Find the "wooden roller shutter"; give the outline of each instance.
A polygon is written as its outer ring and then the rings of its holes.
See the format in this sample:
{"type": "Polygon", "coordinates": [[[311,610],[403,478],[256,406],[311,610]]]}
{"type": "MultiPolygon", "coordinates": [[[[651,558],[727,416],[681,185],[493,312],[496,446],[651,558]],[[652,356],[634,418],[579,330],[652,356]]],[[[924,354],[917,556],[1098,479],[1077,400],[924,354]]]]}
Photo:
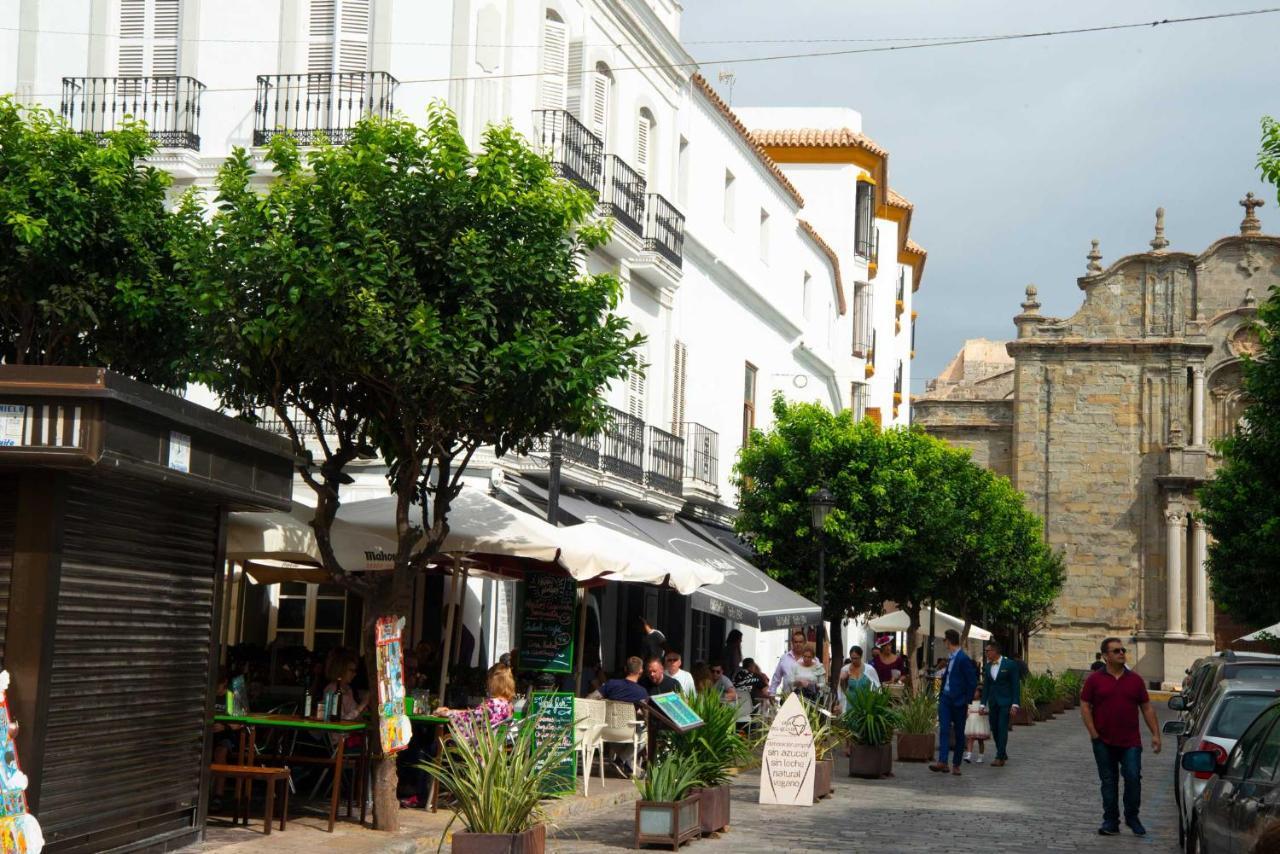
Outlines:
{"type": "Polygon", "coordinates": [[[205,738],[218,533],[217,509],[176,492],[103,479],[73,479],[68,488],[39,815],[51,853],[103,851],[188,830],[197,822],[205,738]]]}

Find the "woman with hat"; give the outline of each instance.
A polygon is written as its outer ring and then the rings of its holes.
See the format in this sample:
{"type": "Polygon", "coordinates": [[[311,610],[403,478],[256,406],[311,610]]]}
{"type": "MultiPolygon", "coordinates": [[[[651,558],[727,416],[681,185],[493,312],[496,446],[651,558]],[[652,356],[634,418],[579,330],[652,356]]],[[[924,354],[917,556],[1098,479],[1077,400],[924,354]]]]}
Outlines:
{"type": "Polygon", "coordinates": [[[871,657],[871,663],[879,679],[881,685],[885,685],[902,682],[908,677],[909,670],[906,658],[894,650],[894,643],[891,635],[884,635],[877,638],[877,653],[871,657]]]}

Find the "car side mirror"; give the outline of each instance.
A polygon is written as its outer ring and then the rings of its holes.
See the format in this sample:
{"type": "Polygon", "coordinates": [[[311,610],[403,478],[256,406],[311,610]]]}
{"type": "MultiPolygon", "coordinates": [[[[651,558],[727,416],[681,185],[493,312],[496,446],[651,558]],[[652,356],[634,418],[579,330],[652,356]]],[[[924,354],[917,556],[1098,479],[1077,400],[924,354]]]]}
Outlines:
{"type": "Polygon", "coordinates": [[[1173,695],[1168,702],[1168,708],[1173,711],[1181,712],[1186,710],[1187,706],[1185,698],[1180,695],[1173,695]]]}
{"type": "Polygon", "coordinates": [[[1187,730],[1187,726],[1186,722],[1180,721],[1168,721],[1163,724],[1162,730],[1163,734],[1169,735],[1180,736],[1185,734],[1187,730]]]}
{"type": "Polygon", "coordinates": [[[1183,770],[1195,773],[1217,773],[1218,769],[1216,753],[1212,751],[1201,751],[1197,750],[1184,753],[1181,758],[1181,766],[1183,770]]]}

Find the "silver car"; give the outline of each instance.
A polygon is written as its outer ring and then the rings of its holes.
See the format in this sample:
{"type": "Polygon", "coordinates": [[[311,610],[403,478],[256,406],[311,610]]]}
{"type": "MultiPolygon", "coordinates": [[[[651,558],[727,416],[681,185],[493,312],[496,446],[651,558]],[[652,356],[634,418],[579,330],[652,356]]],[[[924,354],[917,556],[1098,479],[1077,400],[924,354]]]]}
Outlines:
{"type": "Polygon", "coordinates": [[[1185,846],[1195,804],[1213,775],[1206,772],[1195,773],[1182,770],[1180,760],[1181,753],[1193,751],[1212,751],[1218,758],[1219,763],[1225,763],[1235,743],[1260,712],[1277,700],[1280,692],[1268,682],[1259,683],[1236,679],[1221,681],[1207,698],[1190,711],[1186,721],[1169,721],[1163,727],[1165,733],[1178,736],[1177,756],[1174,763],[1175,785],[1175,798],[1179,811],[1179,842],[1185,846]]]}

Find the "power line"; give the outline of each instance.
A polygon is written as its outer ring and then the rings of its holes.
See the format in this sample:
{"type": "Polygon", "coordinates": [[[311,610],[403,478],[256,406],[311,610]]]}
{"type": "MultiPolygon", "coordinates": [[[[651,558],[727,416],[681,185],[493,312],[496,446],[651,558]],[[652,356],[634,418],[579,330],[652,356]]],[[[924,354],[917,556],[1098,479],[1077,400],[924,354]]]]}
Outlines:
{"type": "MultiPolygon", "coordinates": [[[[1204,22],[1280,13],[1280,7],[1259,9],[1120,24],[1112,24],[1064,29],[964,37],[940,41],[918,42],[836,50],[784,53],[752,57],[736,57],[698,61],[612,66],[611,72],[686,69],[706,65],[733,65],[883,53],[1023,40],[1139,29],[1151,29],[1161,26],[1204,22]]],[[[541,77],[545,72],[538,71],[485,75],[451,76],[428,78],[412,78],[398,81],[401,85],[463,82],[485,80],[522,79],[541,77]]],[[[254,87],[208,87],[203,93],[257,91],[254,87]]],[[[37,97],[53,97],[62,93],[32,93],[37,97]]]]}

